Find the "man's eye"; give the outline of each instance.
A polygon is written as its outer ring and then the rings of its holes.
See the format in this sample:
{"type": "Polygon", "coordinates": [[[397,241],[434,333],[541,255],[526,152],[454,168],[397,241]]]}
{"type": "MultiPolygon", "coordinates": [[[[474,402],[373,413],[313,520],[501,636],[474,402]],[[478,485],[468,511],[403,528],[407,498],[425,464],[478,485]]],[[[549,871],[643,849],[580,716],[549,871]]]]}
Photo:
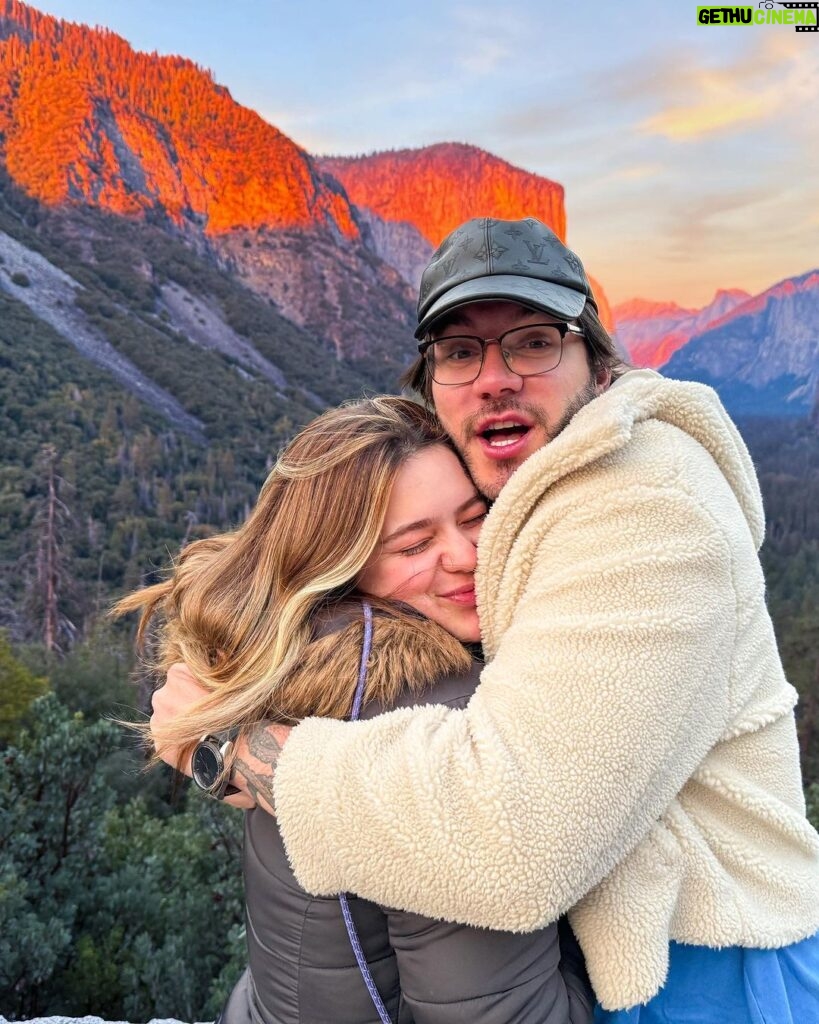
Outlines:
{"type": "Polygon", "coordinates": [[[525,350],[531,351],[551,348],[555,344],[553,340],[547,337],[544,336],[540,337],[533,337],[520,342],[516,347],[525,350]]]}
{"type": "Polygon", "coordinates": [[[475,358],[478,354],[475,350],[468,348],[454,348],[444,353],[444,359],[447,361],[464,361],[475,358]]]}

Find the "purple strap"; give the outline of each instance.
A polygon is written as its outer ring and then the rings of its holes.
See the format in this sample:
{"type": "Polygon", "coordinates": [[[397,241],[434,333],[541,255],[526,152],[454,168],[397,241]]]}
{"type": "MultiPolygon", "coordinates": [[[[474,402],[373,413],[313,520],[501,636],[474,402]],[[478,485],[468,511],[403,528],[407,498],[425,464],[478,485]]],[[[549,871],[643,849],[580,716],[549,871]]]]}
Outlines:
{"type": "MultiPolygon", "coordinates": [[[[392,1024],[391,1018],[379,994],[368,965],[350,910],[346,894],[342,893],[338,896],[346,928],[357,963],[369,993],[382,1024],[392,1024]]],[[[364,635],[358,680],[349,720],[357,720],[360,713],[366,683],[368,663],[371,651],[372,639],[372,608],[366,600],[362,603],[364,618],[364,635]]]]}
{"type": "Polygon", "coordinates": [[[371,651],[373,626],[372,619],[372,610],[370,604],[364,600],[362,604],[364,619],[364,637],[357,685],[349,718],[353,721],[359,718],[365,687],[368,663],[371,651]]]}

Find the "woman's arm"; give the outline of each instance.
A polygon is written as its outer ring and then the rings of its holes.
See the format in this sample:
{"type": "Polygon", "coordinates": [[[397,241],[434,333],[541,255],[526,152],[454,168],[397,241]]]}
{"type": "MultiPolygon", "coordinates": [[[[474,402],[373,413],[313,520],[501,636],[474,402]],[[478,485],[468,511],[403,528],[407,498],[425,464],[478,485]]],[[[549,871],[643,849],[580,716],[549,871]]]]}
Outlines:
{"type": "MultiPolygon", "coordinates": [[[[464,706],[477,685],[479,667],[461,643],[442,628],[407,607],[382,601],[374,602],[373,634],[362,719],[382,713],[385,708],[434,702],[464,706]]],[[[314,695],[317,703],[301,703],[315,714],[331,714],[342,718],[349,712],[359,671],[363,636],[363,613],[360,599],[352,598],[322,611],[315,624],[315,635],[290,678],[291,692],[314,695]]],[[[242,791],[226,801],[238,807],[257,805],[274,814],[273,780],[276,765],[290,731],[287,725],[263,721],[243,731],[236,740],[231,783],[242,791]]],[[[190,758],[183,764],[179,748],[161,744],[162,729],[210,695],[182,662],[170,668],[165,685],[154,693],[151,726],[159,757],[190,776],[190,758]]]]}

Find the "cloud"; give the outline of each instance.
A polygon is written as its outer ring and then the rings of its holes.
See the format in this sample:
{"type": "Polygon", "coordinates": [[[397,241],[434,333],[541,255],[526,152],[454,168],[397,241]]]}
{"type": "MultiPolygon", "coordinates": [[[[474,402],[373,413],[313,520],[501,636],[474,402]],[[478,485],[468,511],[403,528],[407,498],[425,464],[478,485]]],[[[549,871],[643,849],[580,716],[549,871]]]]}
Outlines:
{"type": "Polygon", "coordinates": [[[664,165],[657,162],[644,162],[623,167],[613,173],[612,180],[629,182],[636,181],[641,181],[659,178],[665,169],[664,165]]]}
{"type": "Polygon", "coordinates": [[[713,192],[691,199],[681,208],[669,210],[669,220],[666,232],[666,255],[670,260],[686,262],[694,260],[706,249],[710,254],[735,252],[738,245],[748,246],[749,223],[761,221],[761,208],[772,201],[771,188],[760,185],[726,192],[713,192]]]}
{"type": "MultiPolygon", "coordinates": [[[[672,83],[684,87],[687,99],[670,103],[658,112],[644,119],[638,127],[648,135],[658,135],[674,141],[698,139],[710,134],[737,131],[760,126],[780,115],[788,119],[801,102],[813,102],[819,91],[819,60],[814,52],[803,46],[796,47],[780,34],[769,33],[732,63],[721,67],[687,67],[682,74],[672,68],[664,80],[665,87],[672,83]]],[[[802,39],[795,36],[795,42],[801,45],[802,39]]],[[[662,92],[668,96],[668,88],[662,92]]]]}
{"type": "Polygon", "coordinates": [[[497,8],[483,9],[477,6],[459,6],[452,13],[454,23],[450,28],[452,44],[455,48],[457,65],[469,74],[477,76],[487,76],[496,72],[519,52],[528,40],[527,22],[517,13],[509,9],[498,12],[497,8]]]}
{"type": "Polygon", "coordinates": [[[485,75],[492,73],[511,53],[511,48],[498,40],[482,39],[475,42],[472,49],[467,53],[461,55],[459,63],[462,68],[474,74],[485,75]]]}
{"type": "Polygon", "coordinates": [[[647,119],[641,126],[643,130],[651,134],[658,134],[670,139],[683,139],[700,136],[723,129],[742,125],[748,122],[757,122],[770,116],[779,106],[778,98],[770,95],[757,96],[749,95],[737,95],[735,87],[718,82],[706,87],[707,96],[698,103],[688,106],[669,109],[647,119]]]}

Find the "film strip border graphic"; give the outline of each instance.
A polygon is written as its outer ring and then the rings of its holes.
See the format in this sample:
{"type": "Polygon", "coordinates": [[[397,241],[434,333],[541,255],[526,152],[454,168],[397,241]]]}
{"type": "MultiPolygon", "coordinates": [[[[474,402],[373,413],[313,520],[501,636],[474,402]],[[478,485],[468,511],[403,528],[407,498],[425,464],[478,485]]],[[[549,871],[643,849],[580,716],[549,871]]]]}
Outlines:
{"type": "Polygon", "coordinates": [[[815,32],[819,31],[819,0],[813,0],[813,2],[782,2],[778,0],[778,6],[791,10],[801,10],[810,9],[814,10],[816,16],[815,19],[818,24],[808,25],[795,25],[794,27],[796,32],[815,32]]]}

